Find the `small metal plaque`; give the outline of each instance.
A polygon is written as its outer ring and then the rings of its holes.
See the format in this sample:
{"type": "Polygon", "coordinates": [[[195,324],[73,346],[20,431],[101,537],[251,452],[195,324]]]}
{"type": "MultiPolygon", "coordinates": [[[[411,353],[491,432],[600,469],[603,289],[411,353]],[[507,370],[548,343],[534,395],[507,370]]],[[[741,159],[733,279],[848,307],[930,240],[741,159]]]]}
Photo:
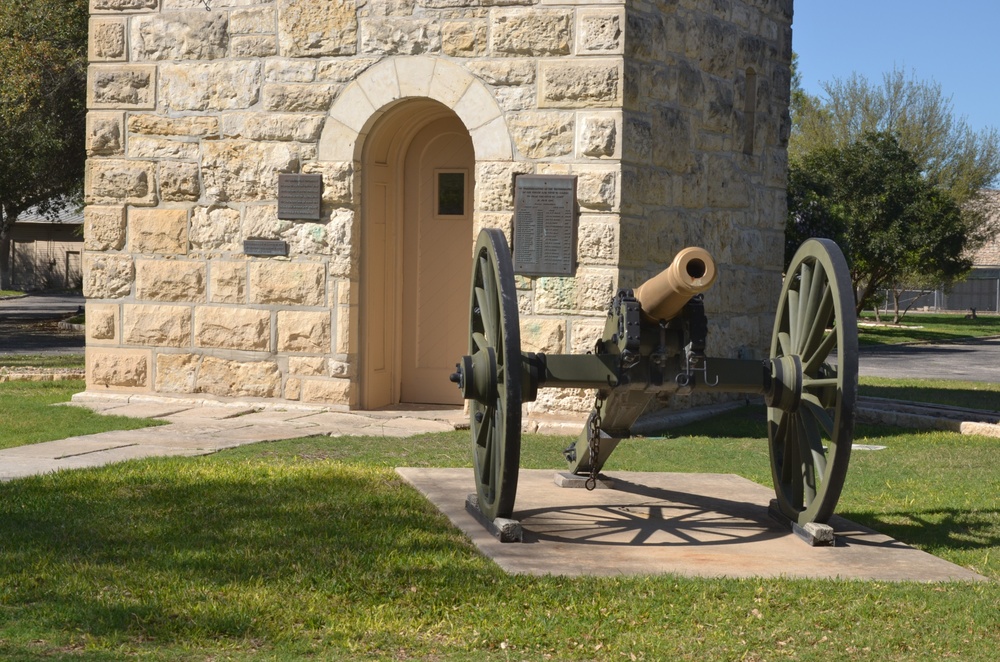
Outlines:
{"type": "Polygon", "coordinates": [[[243,251],[245,255],[264,256],[287,256],[288,252],[288,246],[287,242],[280,240],[249,239],[243,241],[243,251]]]}
{"type": "Polygon", "coordinates": [[[515,272],[522,275],[572,275],[574,271],[576,216],[576,177],[563,175],[519,175],[515,184],[514,250],[513,258],[515,272]]]}
{"type": "Polygon", "coordinates": [[[278,191],[278,207],[277,218],[285,220],[320,220],[321,214],[322,186],[322,174],[279,174],[278,191]]]}

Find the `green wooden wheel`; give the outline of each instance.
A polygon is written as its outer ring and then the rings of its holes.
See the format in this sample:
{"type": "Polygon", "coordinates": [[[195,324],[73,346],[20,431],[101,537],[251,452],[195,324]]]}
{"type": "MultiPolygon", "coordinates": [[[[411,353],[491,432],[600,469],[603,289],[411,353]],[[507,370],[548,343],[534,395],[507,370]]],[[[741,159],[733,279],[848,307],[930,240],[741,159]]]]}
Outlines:
{"type": "Polygon", "coordinates": [[[768,431],[771,467],[777,499],[781,512],[801,525],[810,522],[826,522],[833,512],[844,485],[852,446],[858,383],[858,354],[857,323],[850,274],[842,252],[834,242],[826,239],[810,239],[801,246],[793,258],[784,281],[771,342],[772,389],[767,398],[768,431]]]}
{"type": "Polygon", "coordinates": [[[476,484],[480,510],[489,518],[510,517],[513,511],[518,479],[522,412],[521,356],[517,300],[511,255],[503,232],[496,229],[483,229],[479,235],[475,251],[470,302],[470,356],[463,358],[464,365],[459,365],[460,385],[470,402],[470,424],[476,484]]]}

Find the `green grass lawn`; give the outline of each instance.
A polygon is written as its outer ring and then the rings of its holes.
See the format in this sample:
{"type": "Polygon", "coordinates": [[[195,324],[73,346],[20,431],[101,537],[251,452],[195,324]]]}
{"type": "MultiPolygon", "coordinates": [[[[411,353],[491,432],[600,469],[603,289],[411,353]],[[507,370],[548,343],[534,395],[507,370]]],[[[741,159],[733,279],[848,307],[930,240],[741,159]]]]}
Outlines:
{"type": "Polygon", "coordinates": [[[16,354],[0,354],[0,368],[6,367],[17,368],[29,367],[38,368],[63,368],[84,370],[85,366],[85,355],[81,354],[52,354],[38,355],[16,354]]]}
{"type": "Polygon", "coordinates": [[[73,394],[85,390],[84,380],[67,380],[43,382],[17,381],[0,383],[0,449],[113,430],[128,430],[163,424],[164,422],[115,416],[103,416],[81,407],[52,405],[69,401],[73,394]]]}
{"type": "MultiPolygon", "coordinates": [[[[982,337],[1000,336],[1000,315],[980,315],[974,320],[965,318],[959,314],[915,314],[911,313],[906,315],[899,326],[890,325],[875,327],[859,326],[859,344],[864,345],[880,345],[916,342],[943,343],[982,337]]],[[[864,312],[858,322],[875,322],[872,313],[864,312]]]]}
{"type": "Polygon", "coordinates": [[[21,296],[25,294],[25,293],[21,291],[11,290],[6,290],[0,289],[0,298],[12,297],[21,296]]]}
{"type": "MultiPolygon", "coordinates": [[[[587,578],[508,576],[485,558],[422,497],[393,474],[393,466],[468,466],[468,432],[395,440],[317,437],[249,446],[206,457],[148,460],[0,483],[0,658],[7,660],[683,660],[896,660],[929,659],[994,660],[1000,641],[1000,444],[994,439],[862,427],[861,439],[889,447],[883,451],[855,453],[840,513],[993,578],[987,584],[931,584],[816,580],[696,579],[671,576],[587,578]]],[[[607,469],[732,472],[770,483],[762,413],[754,407],[675,432],[671,438],[624,441],[607,469]]],[[[560,469],[565,438],[527,436],[521,466],[560,469]]]]}

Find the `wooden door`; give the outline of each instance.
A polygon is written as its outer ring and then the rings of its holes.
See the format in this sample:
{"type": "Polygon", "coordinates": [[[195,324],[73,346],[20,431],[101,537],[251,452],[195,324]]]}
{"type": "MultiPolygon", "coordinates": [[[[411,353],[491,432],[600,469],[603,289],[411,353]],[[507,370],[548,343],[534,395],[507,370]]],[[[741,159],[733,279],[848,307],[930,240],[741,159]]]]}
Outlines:
{"type": "Polygon", "coordinates": [[[474,151],[468,131],[455,116],[432,121],[417,133],[406,152],[403,214],[400,402],[462,404],[458,388],[447,379],[459,358],[468,351],[469,285],[471,266],[474,151]]]}

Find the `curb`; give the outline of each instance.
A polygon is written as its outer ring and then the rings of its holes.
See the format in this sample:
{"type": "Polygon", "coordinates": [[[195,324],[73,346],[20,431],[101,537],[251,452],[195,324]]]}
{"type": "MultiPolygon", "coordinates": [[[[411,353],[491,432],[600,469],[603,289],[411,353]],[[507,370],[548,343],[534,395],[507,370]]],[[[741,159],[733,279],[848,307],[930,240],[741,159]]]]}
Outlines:
{"type": "Polygon", "coordinates": [[[923,340],[886,344],[859,344],[859,353],[863,353],[866,350],[872,350],[895,347],[908,347],[929,345],[940,346],[959,344],[965,344],[980,341],[996,340],[1000,339],[1000,335],[991,335],[987,336],[968,337],[953,339],[923,340]]]}
{"type": "Polygon", "coordinates": [[[72,396],[70,402],[74,404],[86,404],[90,403],[115,405],[148,404],[192,407],[226,407],[239,408],[252,407],[259,410],[290,411],[309,413],[336,412],[341,413],[353,413],[342,405],[311,405],[287,401],[277,401],[265,399],[256,400],[248,398],[196,397],[175,397],[147,394],[133,394],[112,392],[106,393],[83,391],[72,396]]]}
{"type": "Polygon", "coordinates": [[[860,399],[856,410],[857,420],[861,422],[888,425],[904,428],[928,429],[955,432],[965,435],[977,435],[1000,438],[1000,415],[931,405],[923,406],[916,403],[900,402],[867,398],[860,399]]]}

